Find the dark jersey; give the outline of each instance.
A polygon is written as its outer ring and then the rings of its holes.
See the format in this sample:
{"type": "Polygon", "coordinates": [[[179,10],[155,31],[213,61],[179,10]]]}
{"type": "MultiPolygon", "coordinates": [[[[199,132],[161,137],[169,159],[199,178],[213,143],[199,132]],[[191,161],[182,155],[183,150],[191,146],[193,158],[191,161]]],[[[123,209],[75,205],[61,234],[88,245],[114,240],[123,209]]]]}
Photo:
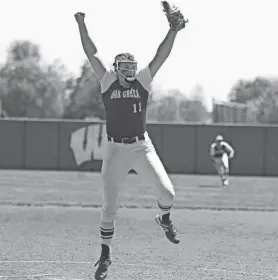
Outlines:
{"type": "Polygon", "coordinates": [[[215,157],[222,157],[223,155],[226,151],[226,147],[223,145],[219,146],[221,147],[215,146],[215,157]]]}
{"type": "Polygon", "coordinates": [[[228,155],[230,155],[233,149],[232,148],[227,142],[222,141],[220,145],[221,146],[216,145],[216,143],[213,143],[211,146],[211,155],[217,158],[218,157],[222,157],[225,152],[228,155]]]}
{"type": "Polygon", "coordinates": [[[120,84],[114,71],[107,71],[101,81],[100,80],[102,97],[106,113],[106,128],[108,136],[121,138],[139,136],[143,134],[146,130],[146,111],[152,77],[148,66],[140,71],[136,76],[136,78],[129,88],[125,88],[120,84]]]}

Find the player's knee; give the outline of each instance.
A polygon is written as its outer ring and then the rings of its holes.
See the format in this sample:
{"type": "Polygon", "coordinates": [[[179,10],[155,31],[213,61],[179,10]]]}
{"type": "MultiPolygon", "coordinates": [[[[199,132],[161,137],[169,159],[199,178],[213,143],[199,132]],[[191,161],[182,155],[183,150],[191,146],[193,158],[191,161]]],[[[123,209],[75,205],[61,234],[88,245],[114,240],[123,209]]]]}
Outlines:
{"type": "Polygon", "coordinates": [[[172,205],[175,199],[175,191],[173,186],[166,188],[163,195],[163,201],[165,205],[172,205]]]}
{"type": "Polygon", "coordinates": [[[112,210],[105,206],[102,209],[101,217],[101,221],[107,223],[112,223],[112,222],[114,223],[116,219],[117,211],[118,210],[112,210]]]}
{"type": "Polygon", "coordinates": [[[169,200],[173,202],[175,199],[175,191],[173,185],[169,192],[169,200]]]}

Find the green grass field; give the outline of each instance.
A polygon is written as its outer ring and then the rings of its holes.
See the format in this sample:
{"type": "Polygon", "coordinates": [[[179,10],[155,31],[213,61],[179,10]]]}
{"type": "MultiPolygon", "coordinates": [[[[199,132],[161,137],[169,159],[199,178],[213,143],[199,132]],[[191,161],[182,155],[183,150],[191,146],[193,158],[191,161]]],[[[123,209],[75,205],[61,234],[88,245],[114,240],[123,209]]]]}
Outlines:
{"type": "MultiPolygon", "coordinates": [[[[181,242],[178,246],[167,241],[162,230],[154,223],[154,217],[157,212],[156,199],[153,191],[141,183],[140,178],[136,175],[129,175],[125,185],[121,201],[113,247],[113,261],[108,280],[146,279],[159,280],[181,279],[198,280],[242,279],[259,280],[267,279],[271,280],[278,279],[278,178],[234,177],[230,179],[230,186],[226,188],[220,186],[219,179],[215,176],[192,176],[172,175],[171,178],[176,187],[176,202],[172,216],[180,232],[181,242]]],[[[100,177],[98,173],[9,171],[0,171],[0,245],[0,279],[69,279],[94,279],[94,264],[98,259],[100,251],[99,240],[99,227],[101,192],[100,177]]]]}

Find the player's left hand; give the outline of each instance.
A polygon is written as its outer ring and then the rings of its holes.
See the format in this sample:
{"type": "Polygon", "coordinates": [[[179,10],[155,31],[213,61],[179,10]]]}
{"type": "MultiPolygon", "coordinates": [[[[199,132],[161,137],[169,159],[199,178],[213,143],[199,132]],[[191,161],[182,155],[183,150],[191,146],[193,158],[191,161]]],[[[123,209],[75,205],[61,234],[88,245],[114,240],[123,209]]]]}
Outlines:
{"type": "Polygon", "coordinates": [[[183,15],[179,9],[179,8],[173,5],[170,5],[168,1],[162,1],[161,3],[163,7],[163,10],[167,18],[169,24],[172,31],[179,31],[184,28],[189,21],[188,19],[185,20],[183,15]]]}

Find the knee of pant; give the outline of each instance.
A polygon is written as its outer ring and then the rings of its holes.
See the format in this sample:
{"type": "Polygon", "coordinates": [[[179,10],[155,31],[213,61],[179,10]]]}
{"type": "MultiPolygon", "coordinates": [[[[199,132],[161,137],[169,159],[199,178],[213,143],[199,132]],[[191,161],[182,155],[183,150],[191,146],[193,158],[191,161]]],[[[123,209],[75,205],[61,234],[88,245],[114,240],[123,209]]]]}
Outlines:
{"type": "Polygon", "coordinates": [[[170,195],[169,193],[169,199],[173,202],[175,199],[175,191],[173,186],[170,192],[169,191],[170,195]]]}
{"type": "Polygon", "coordinates": [[[163,204],[168,205],[172,205],[175,199],[175,191],[173,185],[171,188],[167,189],[166,188],[162,198],[163,202],[163,204]]]}

